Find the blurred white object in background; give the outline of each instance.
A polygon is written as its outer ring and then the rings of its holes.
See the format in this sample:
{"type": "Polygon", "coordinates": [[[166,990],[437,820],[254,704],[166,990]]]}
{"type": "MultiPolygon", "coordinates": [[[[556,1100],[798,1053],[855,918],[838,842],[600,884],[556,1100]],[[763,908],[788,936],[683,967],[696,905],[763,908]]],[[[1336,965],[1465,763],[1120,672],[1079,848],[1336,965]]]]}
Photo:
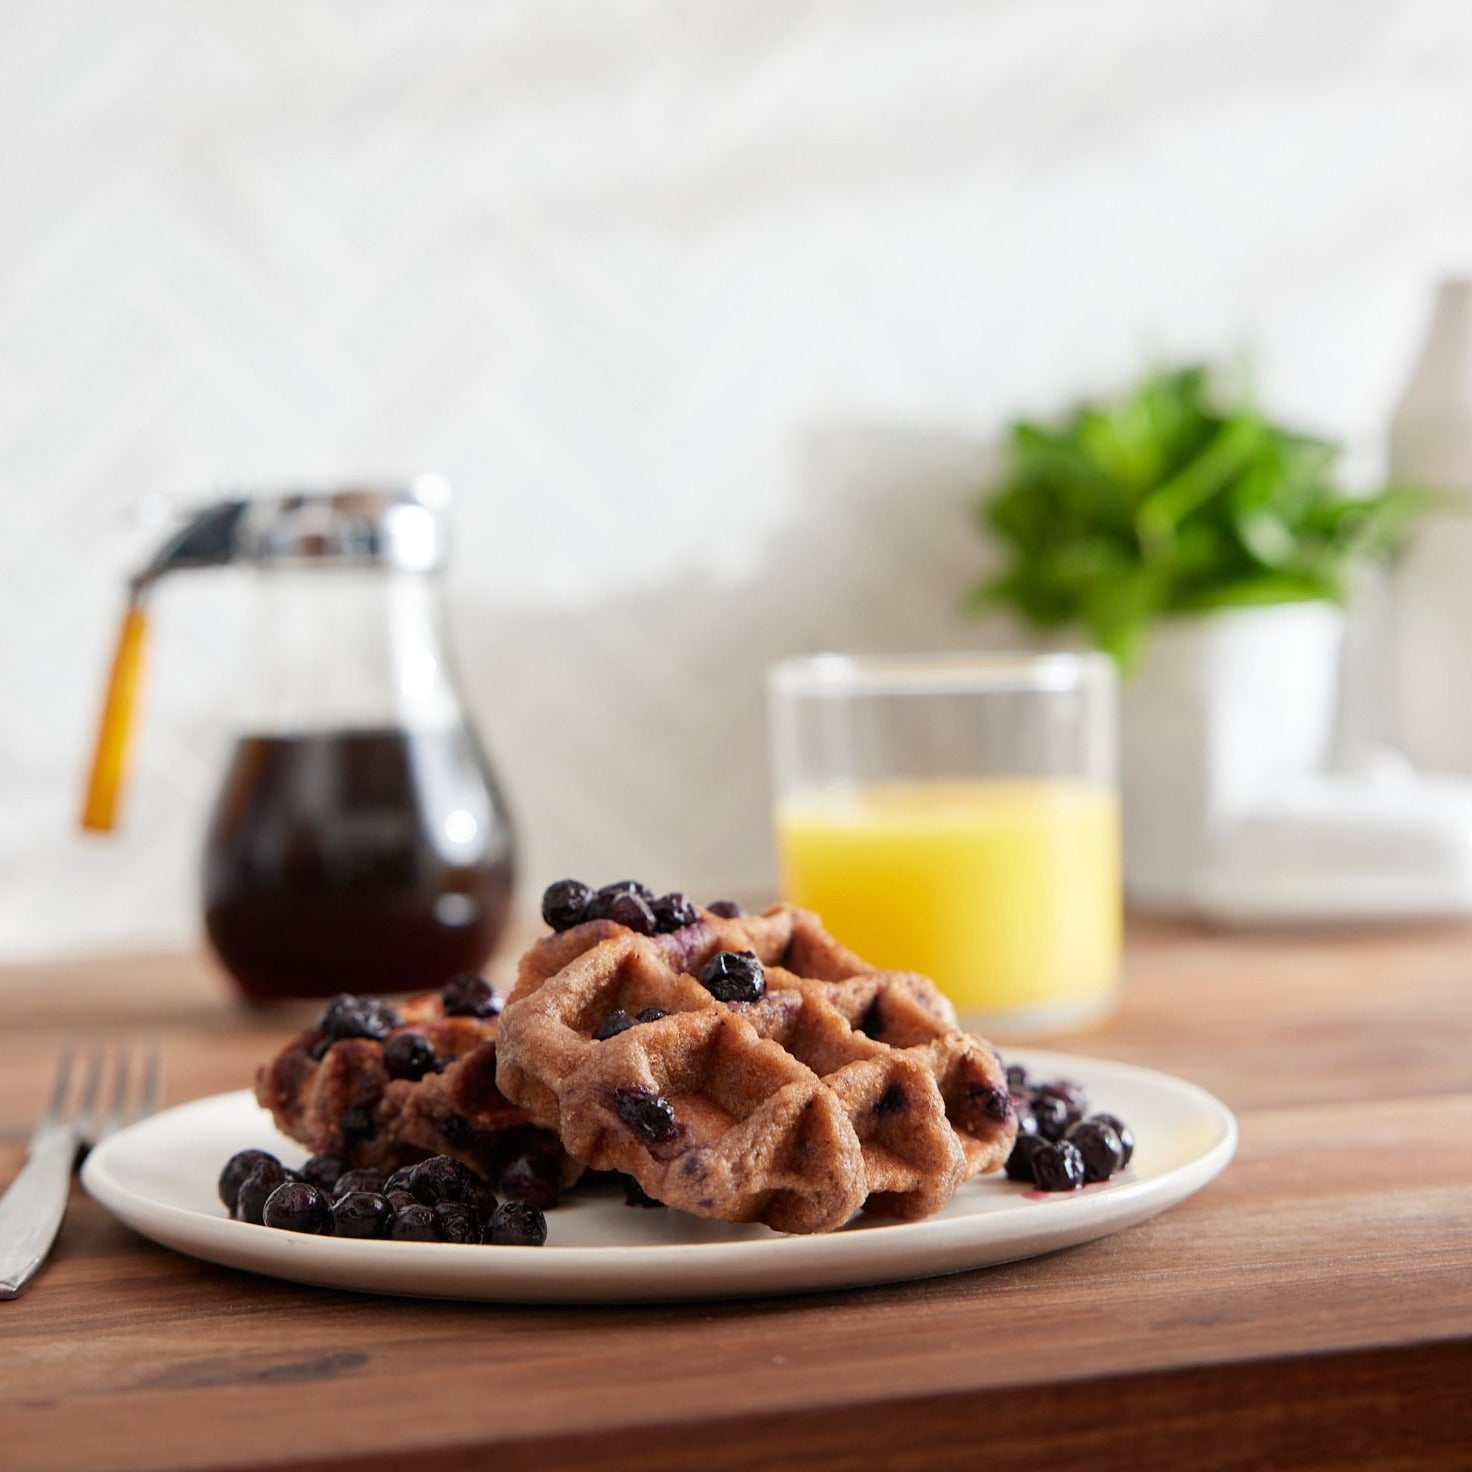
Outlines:
{"type": "Polygon", "coordinates": [[[1334,742],[1343,615],[1327,602],[1300,602],[1175,618],[1153,631],[1142,664],[1123,683],[1122,781],[1125,883],[1131,902],[1150,909],[1195,909],[1198,889],[1221,842],[1241,823],[1294,781],[1325,770],[1334,742]]]}
{"type": "Polygon", "coordinates": [[[1425,919],[1472,914],[1472,784],[1458,778],[1423,775],[1394,753],[1386,752],[1357,770],[1306,777],[1277,792],[1226,837],[1199,876],[1194,896],[1196,910],[1213,919],[1231,924],[1342,923],[1425,919]]]}
{"type": "Polygon", "coordinates": [[[1466,510],[1448,509],[1423,520],[1395,570],[1389,601],[1380,580],[1365,578],[1356,586],[1353,637],[1346,638],[1344,616],[1328,604],[1297,604],[1178,621],[1156,635],[1139,675],[1124,686],[1125,884],[1133,902],[1150,909],[1187,910],[1233,924],[1346,923],[1472,915],[1472,738],[1472,664],[1465,641],[1472,624],[1472,279],[1452,279],[1440,285],[1429,333],[1390,431],[1392,480],[1468,498],[1466,510]]]}
{"type": "Polygon", "coordinates": [[[1472,659],[1468,655],[1467,633],[1472,626],[1472,374],[1472,277],[1442,281],[1422,353],[1392,421],[1390,470],[1394,480],[1465,498],[1467,509],[1442,511],[1424,520],[1401,558],[1394,577],[1394,734],[1409,757],[1418,764],[1445,771],[1472,773],[1472,659]]]}

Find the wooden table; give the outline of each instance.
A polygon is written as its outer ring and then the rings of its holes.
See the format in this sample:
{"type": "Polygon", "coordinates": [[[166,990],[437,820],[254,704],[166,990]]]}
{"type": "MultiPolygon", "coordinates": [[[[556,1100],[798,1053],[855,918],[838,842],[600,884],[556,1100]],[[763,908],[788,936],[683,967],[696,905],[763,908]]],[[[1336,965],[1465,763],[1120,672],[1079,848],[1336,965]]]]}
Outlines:
{"type": "MultiPolygon", "coordinates": [[[[1151,929],[1131,938],[1123,1009],[1111,1023],[1059,1045],[1176,1071],[1218,1093],[1240,1114],[1241,1153],[1223,1177],[1184,1205],[1129,1232],[1045,1258],[926,1283],[785,1300],[650,1308],[544,1309],[402,1301],[309,1289],[196,1263],[135,1238],[77,1191],[55,1258],[24,1299],[0,1306],[0,1468],[36,1468],[536,1468],[942,1468],[1239,1469],[1472,1467],[1472,931],[1260,939],[1151,929]]],[[[0,971],[0,1181],[9,1180],[63,1038],[148,1033],[162,1036],[170,1102],[239,1086],[295,1017],[242,1013],[203,960],[179,958],[92,961],[0,971]]]]}

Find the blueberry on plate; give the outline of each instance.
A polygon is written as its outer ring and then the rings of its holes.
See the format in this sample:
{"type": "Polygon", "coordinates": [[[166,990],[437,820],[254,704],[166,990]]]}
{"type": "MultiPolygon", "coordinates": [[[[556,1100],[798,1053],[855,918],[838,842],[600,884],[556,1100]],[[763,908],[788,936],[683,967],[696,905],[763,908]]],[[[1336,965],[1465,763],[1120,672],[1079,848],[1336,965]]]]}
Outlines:
{"type": "Polygon", "coordinates": [[[561,1161],[556,1153],[542,1150],[528,1150],[512,1157],[501,1170],[497,1182],[499,1193],[503,1198],[520,1201],[543,1210],[554,1208],[560,1200],[562,1187],[561,1161]]]}
{"type": "Polygon", "coordinates": [[[500,1201],[487,1183],[477,1178],[467,1189],[465,1204],[470,1207],[480,1227],[484,1230],[500,1201]]]}
{"type": "Polygon", "coordinates": [[[377,1239],[385,1235],[394,1210],[388,1199],[380,1193],[364,1190],[353,1190],[339,1196],[331,1207],[335,1234],[340,1237],[356,1239],[377,1239]]]}
{"type": "Polygon", "coordinates": [[[1085,1167],[1083,1158],[1078,1149],[1066,1140],[1055,1143],[1044,1142],[1032,1155],[1032,1170],[1037,1189],[1047,1192],[1068,1191],[1080,1188],[1085,1182],[1085,1167]]]}
{"type": "Polygon", "coordinates": [[[1104,1182],[1122,1167],[1124,1156],[1123,1146],[1117,1133],[1112,1126],[1096,1118],[1090,1118],[1072,1126],[1065,1137],[1078,1151],[1084,1162],[1086,1183],[1104,1182]]]}
{"type": "Polygon", "coordinates": [[[307,1159],[300,1169],[299,1173],[303,1179],[329,1195],[333,1193],[337,1180],[347,1170],[346,1162],[338,1156],[314,1154],[307,1159]]]}
{"type": "Polygon", "coordinates": [[[256,1165],[265,1162],[280,1167],[278,1158],[264,1150],[246,1149],[233,1155],[223,1169],[218,1181],[218,1190],[221,1201],[234,1215],[241,1185],[256,1165]]]}
{"type": "Polygon", "coordinates": [[[1038,1090],[1032,1095],[1031,1108],[1039,1134],[1048,1141],[1055,1142],[1062,1139],[1070,1126],[1080,1118],[1078,1112],[1072,1108],[1068,1099],[1060,1093],[1038,1090]]]}
{"type": "Polygon", "coordinates": [[[458,1160],[446,1155],[438,1155],[418,1163],[410,1172],[408,1189],[419,1202],[432,1206],[444,1201],[462,1202],[474,1176],[468,1167],[458,1160]]]}
{"type": "Polygon", "coordinates": [[[327,1194],[317,1186],[303,1180],[283,1182],[275,1188],[264,1203],[262,1221],[266,1227],[305,1234],[332,1234],[334,1220],[327,1194]]]}
{"type": "Polygon", "coordinates": [[[523,1202],[509,1201],[496,1208],[481,1240],[488,1245],[541,1246],[546,1242],[547,1226],[545,1217],[541,1211],[523,1202]]]}
{"type": "Polygon", "coordinates": [[[1122,1149],[1121,1169],[1129,1165],[1135,1148],[1135,1136],[1131,1128],[1115,1115],[1108,1113],[1098,1113],[1088,1116],[1090,1120],[1102,1123],[1113,1129],[1120,1142],[1122,1149]]]}
{"type": "Polygon", "coordinates": [[[382,1195],[387,1185],[383,1172],[372,1167],[345,1171],[337,1180],[331,1192],[335,1200],[353,1192],[363,1192],[382,1195]]]}
{"type": "Polygon", "coordinates": [[[470,1207],[462,1202],[443,1201],[432,1207],[443,1241],[458,1244],[476,1244],[480,1243],[482,1227],[470,1207]]]}
{"type": "Polygon", "coordinates": [[[289,1178],[286,1169],[273,1158],[269,1157],[254,1165],[240,1185],[237,1195],[235,1214],[239,1220],[258,1225],[263,1223],[263,1211],[267,1198],[289,1178]]]}
{"type": "Polygon", "coordinates": [[[1036,1184],[1033,1168],[1033,1157],[1047,1142],[1035,1133],[1023,1134],[1019,1133],[1005,1166],[1006,1173],[1009,1179],[1026,1184],[1036,1184]]]}
{"type": "Polygon", "coordinates": [[[416,1202],[396,1210],[389,1222],[386,1236],[391,1240],[404,1241],[437,1242],[443,1240],[440,1222],[432,1207],[416,1202]]]}

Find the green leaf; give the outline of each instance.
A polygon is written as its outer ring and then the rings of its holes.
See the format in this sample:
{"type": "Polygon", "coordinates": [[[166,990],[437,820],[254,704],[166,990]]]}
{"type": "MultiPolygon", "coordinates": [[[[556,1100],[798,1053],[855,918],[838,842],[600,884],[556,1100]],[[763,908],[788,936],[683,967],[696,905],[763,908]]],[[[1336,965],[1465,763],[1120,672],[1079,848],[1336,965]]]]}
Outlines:
{"type": "Polygon", "coordinates": [[[1242,394],[1229,395],[1203,364],[1156,369],[1116,398],[1082,403],[1052,424],[1022,419],[1009,426],[1003,472],[977,505],[978,523],[1002,546],[1002,570],[968,591],[967,607],[1009,606],[1038,627],[1078,626],[1124,665],[1138,657],[1151,624],[1165,613],[1341,597],[1352,560],[1391,553],[1432,502],[1424,494],[1391,487],[1369,497],[1349,497],[1335,483],[1336,445],[1271,422],[1242,394]]]}

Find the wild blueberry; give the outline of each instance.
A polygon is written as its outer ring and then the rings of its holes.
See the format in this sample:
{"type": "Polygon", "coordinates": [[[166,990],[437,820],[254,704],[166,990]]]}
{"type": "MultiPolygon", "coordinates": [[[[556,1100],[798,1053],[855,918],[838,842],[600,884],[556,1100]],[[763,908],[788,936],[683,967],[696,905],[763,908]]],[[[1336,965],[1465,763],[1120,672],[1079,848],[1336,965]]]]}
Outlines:
{"type": "Polygon", "coordinates": [[[372,1167],[345,1171],[335,1183],[332,1193],[336,1200],[353,1192],[380,1194],[386,1189],[386,1180],[383,1172],[372,1167]]]}
{"type": "Polygon", "coordinates": [[[1068,1128],[1079,1117],[1063,1095],[1039,1090],[1032,1097],[1031,1106],[1039,1134],[1045,1139],[1052,1142],[1062,1139],[1068,1128]]]}
{"type": "Polygon", "coordinates": [[[1037,1096],[1045,1094],[1063,1098],[1074,1113],[1081,1117],[1088,1111],[1088,1093],[1081,1085],[1066,1079],[1057,1079],[1035,1086],[1034,1092],[1037,1096]]]}
{"type": "Polygon", "coordinates": [[[1009,1091],[1016,1093],[1028,1088],[1028,1076],[1026,1068],[1019,1064],[1008,1064],[1005,1071],[1009,1091]]]}
{"type": "Polygon", "coordinates": [[[651,1142],[667,1139],[676,1129],[674,1109],[668,1100],[649,1087],[615,1089],[615,1106],[620,1118],[645,1140],[651,1142]]]}
{"type": "Polygon", "coordinates": [[[417,1200],[429,1206],[444,1201],[463,1202],[466,1191],[474,1177],[468,1167],[452,1157],[439,1154],[419,1163],[411,1170],[408,1188],[417,1200]]]}
{"type": "Polygon", "coordinates": [[[671,892],[656,899],[651,907],[660,933],[672,932],[697,922],[699,918],[699,911],[683,892],[671,892]]]}
{"type": "Polygon", "coordinates": [[[460,1202],[441,1202],[432,1207],[444,1241],[460,1244],[478,1244],[481,1236],[481,1226],[468,1206],[460,1202]]]}
{"type": "Polygon", "coordinates": [[[712,902],[706,907],[711,913],[720,917],[733,919],[743,917],[746,913],[743,907],[735,901],[721,899],[712,902]]]}
{"type": "Polygon", "coordinates": [[[320,1188],[306,1181],[286,1181],[276,1187],[264,1202],[262,1218],[264,1226],[305,1234],[332,1234],[333,1218],[328,1198],[320,1188]]]}
{"type": "Polygon", "coordinates": [[[608,905],[606,918],[641,935],[653,935],[658,931],[658,925],[653,910],[648,902],[635,893],[625,892],[614,896],[608,905]]]}
{"type": "Polygon", "coordinates": [[[341,993],[330,1002],[319,1020],[318,1025],[328,1043],[356,1037],[364,1037],[381,1042],[403,1022],[396,1008],[381,999],[341,993]]]}
{"type": "Polygon", "coordinates": [[[271,1157],[257,1163],[248,1173],[238,1189],[235,1214],[239,1220],[262,1225],[265,1200],[288,1178],[285,1169],[271,1157]]]}
{"type": "Polygon", "coordinates": [[[498,1191],[503,1198],[522,1201],[543,1210],[555,1207],[561,1197],[562,1183],[560,1159],[555,1153],[541,1151],[527,1151],[512,1158],[502,1169],[497,1180],[498,1191]]]}
{"type": "Polygon", "coordinates": [[[482,1242],[495,1245],[540,1246],[545,1243],[547,1235],[546,1219],[541,1211],[522,1202],[508,1201],[499,1206],[492,1215],[490,1222],[483,1234],[482,1242]]]}
{"type": "Polygon", "coordinates": [[[604,886],[598,891],[599,895],[610,898],[620,893],[631,893],[636,895],[647,903],[652,904],[655,898],[653,890],[642,882],[630,879],[624,879],[604,886]]]}
{"type": "Polygon", "coordinates": [[[723,1002],[755,1002],[765,993],[765,979],[762,964],[755,954],[749,951],[734,952],[726,951],[716,954],[701,970],[697,978],[715,998],[723,1002]]]}
{"type": "Polygon", "coordinates": [[[1108,1113],[1099,1113],[1089,1116],[1090,1120],[1104,1124],[1113,1129],[1120,1142],[1122,1149],[1120,1169],[1129,1166],[1135,1146],[1135,1136],[1131,1128],[1115,1115],[1108,1113]]]}
{"type": "Polygon", "coordinates": [[[1085,1167],[1083,1157],[1075,1146],[1064,1140],[1056,1143],[1044,1143],[1035,1150],[1032,1157],[1032,1172],[1038,1189],[1048,1192],[1074,1190],[1085,1183],[1085,1167]]]}
{"type": "Polygon", "coordinates": [[[485,1019],[498,1015],[502,1008],[502,1002],[495,990],[483,977],[473,973],[466,973],[451,979],[440,990],[445,1016],[463,1016],[485,1019]]]}
{"type": "Polygon", "coordinates": [[[1017,1122],[1019,1136],[1024,1135],[1034,1136],[1038,1134],[1038,1123],[1029,1098],[1017,1093],[1010,1096],[1012,1106],[1017,1122]]]}
{"type": "Polygon", "coordinates": [[[280,1168],[280,1163],[275,1156],[262,1150],[248,1149],[239,1152],[232,1156],[223,1169],[218,1181],[218,1191],[221,1200],[233,1214],[242,1183],[256,1165],[265,1161],[280,1168]]]}
{"type": "Polygon", "coordinates": [[[622,1033],[635,1025],[634,1019],[623,1009],[613,1008],[603,1019],[593,1036],[595,1041],[606,1041],[622,1033]]]}
{"type": "Polygon", "coordinates": [[[390,1220],[386,1235],[390,1240],[432,1242],[443,1240],[442,1230],[433,1208],[423,1204],[415,1203],[396,1210],[390,1220]]]}
{"type": "Polygon", "coordinates": [[[482,1229],[486,1225],[499,1203],[497,1197],[486,1183],[476,1178],[467,1189],[465,1202],[471,1209],[482,1229]]]}
{"type": "Polygon", "coordinates": [[[1029,1184],[1035,1184],[1033,1169],[1033,1159],[1038,1150],[1044,1147],[1046,1143],[1041,1137],[1035,1134],[1019,1134],[1005,1166],[1007,1176],[1012,1180],[1029,1184]]]}
{"type": "Polygon", "coordinates": [[[375,1239],[384,1236],[394,1210],[388,1199],[380,1193],[364,1190],[353,1190],[339,1196],[331,1207],[335,1234],[341,1237],[359,1239],[375,1239]]]}
{"type": "Polygon", "coordinates": [[[411,1164],[397,1168],[389,1175],[384,1186],[385,1190],[401,1189],[406,1190],[410,1189],[409,1184],[415,1166],[411,1164]]]}
{"type": "Polygon", "coordinates": [[[384,1046],[384,1064],[391,1078],[410,1081],[417,1081],[436,1068],[437,1060],[433,1046],[423,1034],[416,1032],[401,1032],[390,1038],[384,1046]]]}
{"type": "Polygon", "coordinates": [[[601,887],[594,895],[587,908],[587,919],[612,919],[611,909],[617,899],[630,894],[650,906],[655,897],[649,887],[633,880],[622,880],[601,887]]]}
{"type": "Polygon", "coordinates": [[[1122,1143],[1112,1126],[1097,1119],[1088,1119],[1072,1126],[1065,1139],[1077,1149],[1084,1163],[1086,1181],[1090,1183],[1104,1181],[1121,1168],[1124,1154],[1122,1143]]]}
{"type": "Polygon", "coordinates": [[[660,1020],[668,1015],[665,1010],[657,1007],[648,1007],[640,1011],[633,1020],[637,1023],[643,1024],[660,1020]]]}
{"type": "Polygon", "coordinates": [[[544,892],[541,903],[541,911],[544,921],[555,931],[566,931],[586,919],[588,908],[594,897],[594,892],[590,886],[572,878],[553,882],[544,892]]]}
{"type": "Polygon", "coordinates": [[[330,1196],[333,1192],[338,1179],[347,1169],[346,1162],[339,1157],[331,1155],[313,1155],[307,1159],[300,1170],[301,1177],[330,1196]]]}

